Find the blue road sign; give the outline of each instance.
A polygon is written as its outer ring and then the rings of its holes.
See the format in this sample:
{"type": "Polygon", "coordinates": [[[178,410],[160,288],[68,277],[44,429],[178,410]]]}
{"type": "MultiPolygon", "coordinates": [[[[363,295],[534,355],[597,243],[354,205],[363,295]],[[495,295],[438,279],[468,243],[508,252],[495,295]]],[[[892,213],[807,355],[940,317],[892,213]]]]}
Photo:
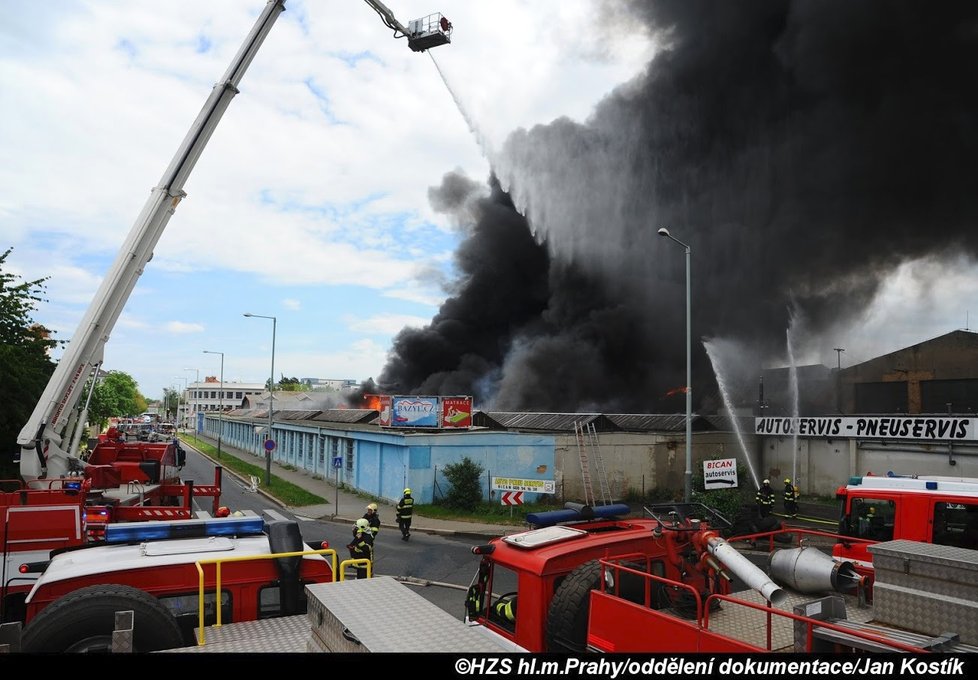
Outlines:
{"type": "Polygon", "coordinates": [[[276,446],[275,440],[271,439],[267,439],[264,443],[264,449],[270,452],[274,450],[276,446]]]}
{"type": "Polygon", "coordinates": [[[335,468],[341,468],[342,466],[342,457],[338,456],[332,458],[332,466],[335,468]]]}

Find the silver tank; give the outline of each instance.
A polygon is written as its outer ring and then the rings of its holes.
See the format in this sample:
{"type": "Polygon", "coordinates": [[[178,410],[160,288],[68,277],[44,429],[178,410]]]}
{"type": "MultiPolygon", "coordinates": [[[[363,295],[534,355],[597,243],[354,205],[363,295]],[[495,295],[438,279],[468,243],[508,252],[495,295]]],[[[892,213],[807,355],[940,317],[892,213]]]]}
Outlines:
{"type": "Polygon", "coordinates": [[[782,585],[802,593],[814,593],[830,591],[844,592],[851,589],[858,580],[858,576],[851,562],[837,562],[829,555],[813,547],[807,546],[799,548],[776,550],[769,557],[768,572],[772,579],[782,585]]]}

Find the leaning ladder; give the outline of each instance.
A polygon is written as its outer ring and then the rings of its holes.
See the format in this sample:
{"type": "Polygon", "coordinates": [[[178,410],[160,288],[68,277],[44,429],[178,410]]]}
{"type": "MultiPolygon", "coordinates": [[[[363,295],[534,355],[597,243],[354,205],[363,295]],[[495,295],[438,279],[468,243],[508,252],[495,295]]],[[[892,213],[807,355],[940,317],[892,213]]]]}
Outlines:
{"type": "Polygon", "coordinates": [[[577,441],[581,470],[585,505],[591,506],[595,506],[595,500],[590,473],[590,466],[587,451],[587,443],[585,439],[585,429],[584,424],[574,421],[574,428],[577,441]]]}
{"type": "Polygon", "coordinates": [[[599,488],[601,495],[601,501],[603,505],[610,505],[612,502],[611,490],[600,453],[600,448],[596,430],[593,422],[588,424],[587,429],[588,440],[591,452],[590,457],[594,464],[595,472],[598,478],[599,488]]]}

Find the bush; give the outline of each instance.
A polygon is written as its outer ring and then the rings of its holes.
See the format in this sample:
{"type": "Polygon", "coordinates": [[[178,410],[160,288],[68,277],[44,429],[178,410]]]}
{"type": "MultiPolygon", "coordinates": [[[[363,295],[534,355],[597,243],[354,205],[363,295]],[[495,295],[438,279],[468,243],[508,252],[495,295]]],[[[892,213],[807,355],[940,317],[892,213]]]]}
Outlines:
{"type": "Polygon", "coordinates": [[[466,456],[457,463],[450,464],[445,466],[443,472],[450,485],[443,504],[450,508],[469,511],[473,511],[482,500],[482,493],[480,479],[484,469],[480,464],[476,463],[466,456]]]}

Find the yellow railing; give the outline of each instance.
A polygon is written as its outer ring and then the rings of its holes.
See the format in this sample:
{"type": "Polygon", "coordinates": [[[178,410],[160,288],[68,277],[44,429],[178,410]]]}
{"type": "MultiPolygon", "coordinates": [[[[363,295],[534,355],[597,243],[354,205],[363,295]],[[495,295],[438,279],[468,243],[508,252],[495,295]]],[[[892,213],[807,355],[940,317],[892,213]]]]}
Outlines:
{"type": "MultiPolygon", "coordinates": [[[[329,555],[333,579],[336,580],[337,555],[335,549],[330,548],[317,550],[260,555],[238,556],[200,560],[195,563],[199,577],[199,632],[198,646],[205,645],[204,622],[205,616],[204,611],[205,581],[203,565],[212,564],[216,565],[216,622],[214,627],[222,627],[221,586],[221,567],[226,562],[239,562],[257,560],[263,560],[311,555],[329,555]]],[[[365,560],[349,560],[342,563],[353,562],[359,562],[365,560]]],[[[369,574],[369,559],[368,564],[368,576],[369,574]]]]}
{"type": "Polygon", "coordinates": [[[370,559],[364,558],[358,558],[356,559],[350,559],[342,561],[340,564],[339,581],[345,581],[345,575],[346,567],[351,566],[366,566],[367,579],[372,576],[372,563],[370,559]]]}

